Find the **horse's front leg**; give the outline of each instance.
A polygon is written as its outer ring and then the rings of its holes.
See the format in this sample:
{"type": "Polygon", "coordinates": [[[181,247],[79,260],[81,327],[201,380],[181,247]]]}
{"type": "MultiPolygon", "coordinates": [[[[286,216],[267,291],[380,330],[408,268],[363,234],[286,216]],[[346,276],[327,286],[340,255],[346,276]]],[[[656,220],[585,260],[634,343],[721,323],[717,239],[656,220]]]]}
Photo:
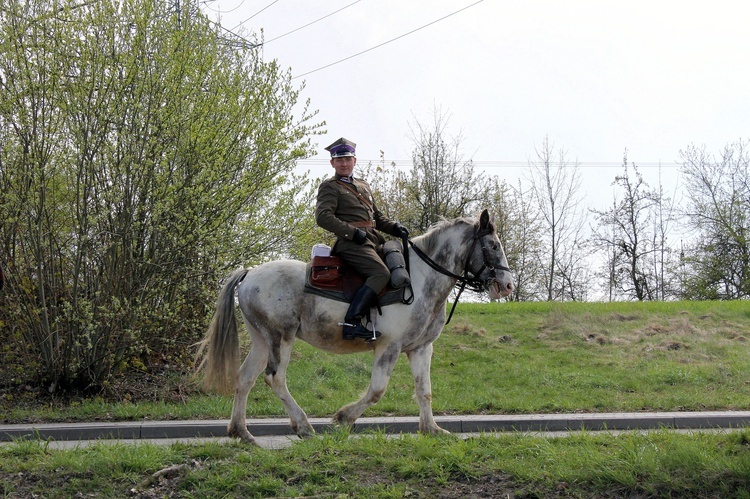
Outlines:
{"type": "Polygon", "coordinates": [[[376,348],[373,363],[373,367],[369,389],[365,395],[358,401],[347,405],[338,410],[333,418],[333,422],[343,425],[350,426],[370,407],[380,400],[385,392],[394,367],[400,353],[400,345],[392,343],[381,349],[376,348]]]}
{"type": "Polygon", "coordinates": [[[435,422],[432,410],[432,397],[430,372],[433,349],[432,343],[408,352],[407,352],[415,385],[415,391],[419,408],[420,418],[419,431],[423,433],[434,434],[448,434],[449,432],[439,427],[435,422]]]}

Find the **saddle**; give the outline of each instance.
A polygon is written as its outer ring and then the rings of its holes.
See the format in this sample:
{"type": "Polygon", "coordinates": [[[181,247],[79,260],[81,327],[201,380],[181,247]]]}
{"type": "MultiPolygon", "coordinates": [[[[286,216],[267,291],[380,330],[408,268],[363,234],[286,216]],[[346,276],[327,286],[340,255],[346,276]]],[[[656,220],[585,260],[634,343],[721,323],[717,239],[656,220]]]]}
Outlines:
{"type": "MultiPolygon", "coordinates": [[[[342,259],[329,253],[330,248],[323,245],[315,245],[306,272],[305,292],[314,294],[350,304],[356,292],[364,285],[366,279],[354,269],[344,263],[342,259]]],[[[402,267],[395,267],[391,269],[392,275],[391,281],[379,295],[378,301],[379,306],[385,306],[396,303],[410,304],[413,296],[408,275],[402,267]],[[400,284],[400,288],[393,286],[394,281],[400,284]]],[[[390,259],[384,258],[387,264],[390,259]]],[[[389,250],[385,248],[387,255],[389,250]]],[[[404,256],[400,254],[402,260],[404,256]]]]}

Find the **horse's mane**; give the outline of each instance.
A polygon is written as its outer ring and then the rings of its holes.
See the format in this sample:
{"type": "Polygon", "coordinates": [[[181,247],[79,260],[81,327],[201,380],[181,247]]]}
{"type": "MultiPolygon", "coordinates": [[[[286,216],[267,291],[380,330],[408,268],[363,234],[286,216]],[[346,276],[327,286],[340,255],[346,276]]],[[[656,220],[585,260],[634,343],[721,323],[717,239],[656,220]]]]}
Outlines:
{"type": "MultiPolygon", "coordinates": [[[[427,232],[415,239],[415,243],[417,243],[422,250],[429,253],[436,249],[441,234],[450,228],[461,225],[474,226],[478,223],[477,219],[470,217],[460,217],[452,220],[442,219],[431,225],[427,232]]],[[[489,228],[494,233],[495,228],[493,223],[490,223],[489,228]]]]}

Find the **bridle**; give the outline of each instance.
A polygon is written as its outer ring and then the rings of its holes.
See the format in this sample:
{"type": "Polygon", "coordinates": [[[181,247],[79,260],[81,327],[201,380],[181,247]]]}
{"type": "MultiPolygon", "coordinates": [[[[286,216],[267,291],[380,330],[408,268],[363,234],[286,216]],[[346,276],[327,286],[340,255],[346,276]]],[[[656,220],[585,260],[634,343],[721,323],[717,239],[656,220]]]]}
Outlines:
{"type": "MultiPolygon", "coordinates": [[[[463,275],[458,275],[441,266],[420,249],[409,238],[403,238],[404,248],[409,244],[423,261],[434,270],[456,280],[456,285],[459,289],[448,318],[445,324],[449,323],[461,294],[466,287],[476,292],[486,291],[497,276],[496,270],[511,272],[510,268],[502,265],[493,263],[483,237],[490,234],[493,230],[487,229],[481,230],[477,224],[474,231],[472,244],[464,268],[463,275]],[[481,268],[475,273],[469,267],[477,242],[481,245],[483,261],[481,268]],[[482,279],[481,275],[485,270],[489,270],[488,277],[482,279]]],[[[407,273],[409,270],[408,251],[405,251],[407,273]]]]}

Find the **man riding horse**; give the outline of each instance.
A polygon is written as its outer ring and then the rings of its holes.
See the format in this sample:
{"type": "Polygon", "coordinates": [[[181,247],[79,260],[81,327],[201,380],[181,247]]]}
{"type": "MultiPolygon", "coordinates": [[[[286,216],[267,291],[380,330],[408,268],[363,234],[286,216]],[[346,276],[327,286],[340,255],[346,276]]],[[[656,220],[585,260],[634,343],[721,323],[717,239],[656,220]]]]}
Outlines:
{"type": "Polygon", "coordinates": [[[390,271],[378,254],[378,250],[386,242],[378,230],[400,238],[408,237],[409,231],[398,222],[390,220],[378,210],[367,182],[352,175],[357,161],[355,152],[356,144],[342,137],[324,149],[331,153],[331,164],[336,174],[319,185],[315,215],[316,222],[320,227],[338,236],[331,252],[366,278],[365,284],[356,293],[346,313],[343,328],[343,338],[348,340],[358,338],[372,339],[373,333],[363,326],[361,320],[376,303],[378,296],[390,280],[390,271]]]}

